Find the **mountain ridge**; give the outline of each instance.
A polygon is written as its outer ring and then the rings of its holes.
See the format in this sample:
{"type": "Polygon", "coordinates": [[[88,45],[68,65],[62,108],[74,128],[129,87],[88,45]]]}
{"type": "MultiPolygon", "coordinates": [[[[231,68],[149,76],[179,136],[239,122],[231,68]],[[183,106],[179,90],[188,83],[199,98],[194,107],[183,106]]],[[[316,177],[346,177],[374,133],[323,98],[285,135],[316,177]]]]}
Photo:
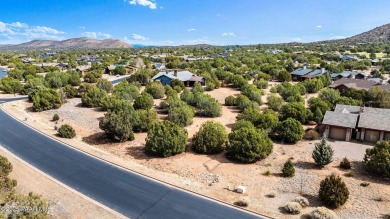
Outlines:
{"type": "Polygon", "coordinates": [[[111,39],[99,40],[90,38],[82,37],[80,38],[72,38],[60,41],[52,40],[33,40],[25,43],[13,45],[0,45],[0,50],[61,50],[82,49],[104,49],[127,48],[132,48],[131,45],[119,40],[111,39]]]}

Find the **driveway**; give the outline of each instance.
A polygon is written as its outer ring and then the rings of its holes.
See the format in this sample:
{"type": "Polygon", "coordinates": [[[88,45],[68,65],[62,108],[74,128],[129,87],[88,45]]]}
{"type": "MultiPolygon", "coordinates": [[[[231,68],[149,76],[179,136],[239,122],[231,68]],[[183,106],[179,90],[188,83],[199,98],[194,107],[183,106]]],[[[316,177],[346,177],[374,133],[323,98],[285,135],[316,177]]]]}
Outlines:
{"type": "Polygon", "coordinates": [[[351,160],[360,161],[362,161],[364,157],[367,148],[371,148],[375,145],[373,144],[365,143],[354,141],[349,142],[345,141],[341,141],[330,139],[328,139],[329,144],[333,147],[334,151],[334,157],[337,158],[342,158],[346,157],[351,160]]]}

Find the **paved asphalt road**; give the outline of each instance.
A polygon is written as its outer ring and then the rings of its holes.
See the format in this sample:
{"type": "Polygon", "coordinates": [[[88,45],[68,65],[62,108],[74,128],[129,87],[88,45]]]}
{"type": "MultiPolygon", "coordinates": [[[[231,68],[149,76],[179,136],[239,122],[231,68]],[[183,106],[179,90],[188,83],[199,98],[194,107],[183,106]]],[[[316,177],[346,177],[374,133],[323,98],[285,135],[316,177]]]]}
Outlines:
{"type": "Polygon", "coordinates": [[[1,110],[0,111],[0,144],[11,152],[32,165],[63,183],[116,211],[130,218],[221,218],[260,218],[259,216],[242,211],[202,197],[197,196],[138,175],[92,157],[62,144],[35,131],[17,121],[1,110]]]}

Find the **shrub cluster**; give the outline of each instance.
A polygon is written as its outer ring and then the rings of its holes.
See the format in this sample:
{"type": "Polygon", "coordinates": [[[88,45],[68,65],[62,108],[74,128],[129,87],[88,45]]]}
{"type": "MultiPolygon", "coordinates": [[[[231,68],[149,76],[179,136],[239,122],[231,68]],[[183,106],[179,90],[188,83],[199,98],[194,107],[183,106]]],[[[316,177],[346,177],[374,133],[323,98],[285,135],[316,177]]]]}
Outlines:
{"type": "Polygon", "coordinates": [[[224,126],[219,122],[208,121],[203,123],[198,132],[194,136],[192,143],[193,148],[195,152],[205,154],[214,154],[222,152],[225,148],[228,140],[228,135],[224,126]]]}
{"type": "Polygon", "coordinates": [[[58,130],[58,134],[60,137],[67,138],[72,138],[76,136],[76,135],[75,131],[73,127],[67,124],[65,124],[61,126],[58,130]]]}

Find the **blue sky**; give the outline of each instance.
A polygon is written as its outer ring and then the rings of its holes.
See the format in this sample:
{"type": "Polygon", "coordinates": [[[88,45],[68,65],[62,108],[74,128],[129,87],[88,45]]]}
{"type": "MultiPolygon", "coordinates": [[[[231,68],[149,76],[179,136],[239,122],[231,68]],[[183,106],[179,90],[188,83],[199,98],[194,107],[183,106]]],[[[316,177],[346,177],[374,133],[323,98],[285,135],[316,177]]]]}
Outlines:
{"type": "Polygon", "coordinates": [[[206,43],[216,45],[272,43],[293,42],[291,41],[306,42],[342,38],[351,36],[390,22],[390,1],[386,0],[243,0],[68,0],[64,1],[52,0],[1,0],[0,9],[0,44],[21,43],[36,39],[45,39],[60,40],[83,36],[100,39],[112,38],[119,39],[132,44],[163,45],[174,45],[206,43]]]}

